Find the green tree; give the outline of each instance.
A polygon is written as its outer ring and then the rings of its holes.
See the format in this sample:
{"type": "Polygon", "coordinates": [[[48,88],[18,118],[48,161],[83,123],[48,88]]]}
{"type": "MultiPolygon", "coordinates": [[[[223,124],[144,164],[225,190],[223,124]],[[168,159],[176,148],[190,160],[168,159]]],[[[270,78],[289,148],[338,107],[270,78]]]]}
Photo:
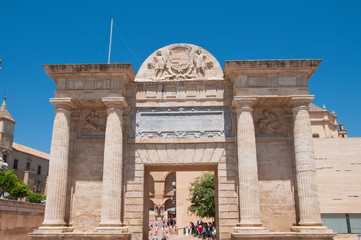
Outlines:
{"type": "Polygon", "coordinates": [[[1,196],[6,192],[10,193],[13,197],[18,198],[22,198],[28,196],[31,192],[31,191],[26,185],[26,184],[21,181],[13,172],[14,171],[10,169],[6,171],[5,170],[1,171],[0,172],[0,187],[2,191],[1,196]]]}
{"type": "Polygon", "coordinates": [[[15,186],[9,193],[14,197],[17,199],[18,198],[23,198],[29,196],[32,192],[25,183],[18,179],[18,180],[15,184],[15,186]]]}
{"type": "Polygon", "coordinates": [[[36,203],[41,203],[42,198],[43,199],[46,199],[46,195],[43,195],[39,193],[31,193],[29,196],[29,202],[36,203]]]}
{"type": "Polygon", "coordinates": [[[190,199],[191,204],[189,208],[188,207],[189,211],[202,218],[204,217],[211,218],[215,218],[215,179],[214,174],[210,173],[206,173],[201,176],[202,177],[198,177],[191,183],[191,187],[189,188],[190,194],[190,199]]]}
{"type": "Polygon", "coordinates": [[[11,170],[4,171],[6,170],[0,171],[0,187],[2,191],[1,196],[6,192],[10,192],[9,193],[15,188],[17,182],[20,181],[17,177],[13,172],[13,170],[9,169],[11,170]]]}

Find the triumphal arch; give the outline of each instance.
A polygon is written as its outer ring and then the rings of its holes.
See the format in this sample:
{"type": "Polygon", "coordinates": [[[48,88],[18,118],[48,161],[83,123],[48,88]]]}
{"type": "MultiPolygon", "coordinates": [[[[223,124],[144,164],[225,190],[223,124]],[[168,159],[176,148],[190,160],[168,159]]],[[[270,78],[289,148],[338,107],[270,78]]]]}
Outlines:
{"type": "Polygon", "coordinates": [[[314,151],[308,107],[313,97],[309,92],[308,82],[321,60],[268,60],[226,61],[223,70],[217,60],[206,49],[190,44],[173,44],[157,50],[147,58],[135,75],[131,64],[82,64],[44,65],[45,71],[56,83],[55,97],[49,100],[56,107],[51,149],[47,202],[44,221],[41,227],[30,236],[34,239],[148,239],[148,193],[145,180],[150,171],[214,171],[216,178],[216,219],[218,239],[332,239],[333,235],[321,222],[315,167],[314,151]]]}

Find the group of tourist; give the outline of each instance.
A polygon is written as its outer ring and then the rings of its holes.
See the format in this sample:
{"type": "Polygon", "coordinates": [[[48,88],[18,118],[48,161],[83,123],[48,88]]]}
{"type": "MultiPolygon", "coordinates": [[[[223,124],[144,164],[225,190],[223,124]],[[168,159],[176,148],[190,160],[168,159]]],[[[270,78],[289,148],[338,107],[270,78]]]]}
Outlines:
{"type": "MultiPolygon", "coordinates": [[[[194,223],[191,221],[189,226],[186,226],[185,231],[185,236],[192,235],[199,238],[210,240],[216,239],[216,227],[214,222],[202,222],[202,220],[198,220],[194,223]]],[[[164,219],[161,228],[158,225],[158,221],[149,221],[149,240],[157,240],[161,239],[157,236],[162,236],[161,240],[167,240],[171,234],[178,234],[178,230],[176,225],[176,221],[171,218],[166,223],[164,219]]]]}
{"type": "Polygon", "coordinates": [[[202,220],[199,220],[195,222],[196,223],[190,222],[189,228],[185,230],[190,232],[186,232],[186,235],[191,234],[189,235],[193,235],[196,237],[209,240],[214,239],[216,239],[216,227],[214,221],[213,223],[209,222],[202,222],[202,220]]]}
{"type": "Polygon", "coordinates": [[[152,221],[149,221],[149,239],[154,240],[159,240],[158,236],[160,232],[162,237],[161,239],[164,240],[168,239],[170,234],[176,234],[178,233],[176,223],[176,221],[171,218],[172,219],[168,219],[166,223],[164,219],[163,222],[162,226],[159,230],[158,222],[156,221],[155,220],[153,224],[152,221]]]}

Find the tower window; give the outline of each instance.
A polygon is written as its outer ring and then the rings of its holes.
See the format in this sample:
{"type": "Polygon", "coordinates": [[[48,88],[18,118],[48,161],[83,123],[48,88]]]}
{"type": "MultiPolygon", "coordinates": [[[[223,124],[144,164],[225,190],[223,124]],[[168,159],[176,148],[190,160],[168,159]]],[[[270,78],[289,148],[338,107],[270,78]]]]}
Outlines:
{"type": "Polygon", "coordinates": [[[7,155],[5,153],[3,156],[3,161],[6,162],[7,162],[7,155]]]}
{"type": "Polygon", "coordinates": [[[41,166],[39,165],[38,164],[37,173],[38,174],[40,175],[41,173],[41,166]]]}

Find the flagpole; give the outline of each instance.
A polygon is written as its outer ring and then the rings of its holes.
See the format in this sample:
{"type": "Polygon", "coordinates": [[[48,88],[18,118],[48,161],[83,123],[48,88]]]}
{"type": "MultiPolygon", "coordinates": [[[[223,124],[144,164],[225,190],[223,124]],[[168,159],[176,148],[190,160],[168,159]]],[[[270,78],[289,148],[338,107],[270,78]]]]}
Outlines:
{"type": "Polygon", "coordinates": [[[110,62],[111,49],[112,37],[113,23],[113,17],[111,20],[111,24],[110,39],[109,48],[108,61],[108,65],[110,62]]]}

